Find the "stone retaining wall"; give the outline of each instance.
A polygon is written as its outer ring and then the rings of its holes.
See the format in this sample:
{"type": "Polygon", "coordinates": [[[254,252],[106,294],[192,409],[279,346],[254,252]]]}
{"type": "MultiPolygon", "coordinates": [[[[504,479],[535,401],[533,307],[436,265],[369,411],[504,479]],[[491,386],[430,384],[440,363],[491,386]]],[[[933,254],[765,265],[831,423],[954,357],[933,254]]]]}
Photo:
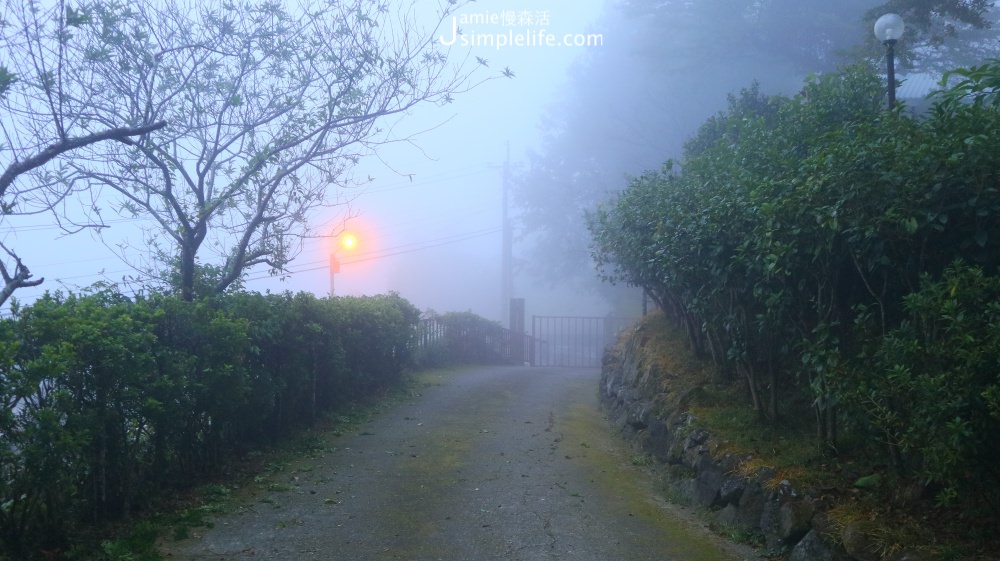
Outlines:
{"type": "MultiPolygon", "coordinates": [[[[707,509],[721,527],[760,537],[769,551],[787,551],[789,561],[875,561],[879,559],[871,539],[859,528],[852,525],[838,530],[832,528],[820,500],[821,492],[796,489],[792,482],[785,480],[775,484],[774,472],[765,471],[748,478],[734,474],[744,458],[729,456],[714,458],[709,447],[712,435],[696,426],[695,419],[677,403],[684,403],[683,396],[671,395],[670,373],[660,371],[653,360],[643,360],[643,347],[651,341],[640,326],[623,344],[605,354],[600,389],[601,401],[611,420],[636,447],[666,466],[668,484],[672,493],[681,500],[707,509]],[[832,544],[825,536],[834,535],[839,534],[844,546],[832,544]]],[[[905,553],[893,559],[915,561],[917,557],[905,553]]]]}

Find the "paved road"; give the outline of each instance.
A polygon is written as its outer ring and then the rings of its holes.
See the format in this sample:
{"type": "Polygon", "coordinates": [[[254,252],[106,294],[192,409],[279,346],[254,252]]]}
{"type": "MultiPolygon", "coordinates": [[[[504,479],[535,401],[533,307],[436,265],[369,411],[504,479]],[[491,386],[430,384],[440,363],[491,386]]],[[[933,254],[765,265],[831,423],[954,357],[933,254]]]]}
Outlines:
{"type": "Polygon", "coordinates": [[[655,501],[649,476],[632,465],[621,441],[611,433],[600,414],[596,397],[598,370],[502,367],[472,369],[427,377],[420,395],[355,428],[355,433],[330,438],[331,450],[271,475],[237,512],[218,517],[213,528],[185,541],[164,544],[169,559],[230,561],[256,559],[279,561],[344,560],[469,561],[492,560],[533,561],[730,561],[750,556],[706,532],[691,516],[676,517],[678,510],[655,501]]]}

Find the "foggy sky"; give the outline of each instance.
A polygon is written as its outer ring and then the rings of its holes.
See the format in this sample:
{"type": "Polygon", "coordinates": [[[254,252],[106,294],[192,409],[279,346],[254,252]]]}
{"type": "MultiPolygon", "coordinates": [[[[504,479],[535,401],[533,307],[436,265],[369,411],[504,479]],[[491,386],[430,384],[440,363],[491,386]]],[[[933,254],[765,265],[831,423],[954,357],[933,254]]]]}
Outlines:
{"type": "MultiPolygon", "coordinates": [[[[310,225],[336,232],[340,227],[359,232],[359,247],[352,252],[337,251],[342,267],[335,279],[337,295],[366,295],[397,291],[420,308],[441,312],[470,310],[490,319],[501,320],[500,283],[502,166],[509,142],[512,161],[539,142],[538,122],[543,111],[556,97],[570,62],[585,49],[532,46],[496,48],[455,45],[451,55],[466,58],[470,68],[476,65],[476,55],[488,60],[488,68],[480,68],[476,76],[497,75],[507,66],[517,75],[514,79],[492,79],[442,107],[424,105],[405,117],[387,123],[398,138],[416,134],[410,142],[382,146],[377,157],[368,158],[353,172],[356,179],[374,178],[364,188],[342,190],[335,195],[351,203],[315,216],[310,225]],[[345,215],[357,216],[344,223],[345,215]]],[[[117,283],[136,272],[115,255],[115,246],[125,239],[134,247],[144,245],[135,220],[119,220],[107,206],[102,213],[110,225],[100,238],[93,232],[64,235],[49,215],[5,218],[0,235],[21,256],[36,278],[45,277],[42,286],[15,291],[14,299],[27,303],[49,290],[79,290],[99,281],[117,283]]],[[[458,13],[471,19],[531,13],[541,21],[512,26],[464,25],[463,32],[496,35],[512,31],[537,33],[544,29],[558,35],[599,31],[594,23],[600,12],[601,0],[534,0],[521,2],[480,0],[458,13]]],[[[253,291],[308,291],[324,297],[330,289],[329,256],[335,240],[310,240],[289,269],[294,272],[282,281],[259,268],[249,273],[246,288],[253,291]]],[[[134,263],[144,259],[133,250],[127,255],[134,263]]],[[[134,287],[120,286],[127,295],[134,287]]]]}
{"type": "MultiPolygon", "coordinates": [[[[330,292],[330,252],[335,249],[342,266],[334,281],[337,295],[364,295],[397,291],[420,308],[439,312],[472,311],[489,319],[506,320],[500,294],[502,167],[509,151],[512,166],[524,166],[529,152],[543,149],[548,118],[575,96],[570,87],[596,88],[590,99],[607,98],[599,110],[611,116],[611,122],[649,121],[650,115],[635,115],[638,101],[657,107],[657,138],[647,138],[622,125],[611,134],[582,135],[579,143],[597,150],[619,150],[640,166],[656,167],[669,158],[680,156],[679,147],[703,120],[726,105],[726,95],[758,77],[768,93],[787,93],[798,87],[805,72],[791,71],[772,60],[750,60],[747,52],[728,52],[724,60],[712,59],[731,71],[710,73],[691,68],[699,86],[683,93],[684,99],[665,99],[675,93],[667,82],[664,89],[643,92],[647,99],[622,99],[617,90],[631,73],[649,71],[635,60],[614,64],[615,76],[573,81],[569,74],[582,72],[581,61],[598,49],[617,49],[613,59],[636,55],[623,45],[628,28],[611,30],[603,0],[479,0],[457,13],[468,20],[462,30],[470,36],[498,36],[511,32],[528,37],[529,45],[502,47],[455,45],[451,54],[475,68],[478,56],[488,63],[476,76],[497,76],[507,66],[517,77],[492,79],[444,106],[422,105],[408,115],[379,124],[397,137],[411,140],[387,144],[353,171],[355,179],[366,181],[365,187],[330,193],[346,204],[313,216],[311,225],[333,236],[345,229],[358,235],[359,246],[350,252],[337,248],[335,238],[309,240],[283,280],[257,268],[248,274],[245,288],[254,291],[307,291],[323,296],[330,292]],[[602,33],[604,46],[558,47],[539,44],[539,36],[602,33]],[[496,18],[524,18],[524,22],[497,25],[496,18]]],[[[135,220],[117,219],[107,204],[103,215],[110,225],[99,239],[93,231],[66,236],[55,225],[52,216],[6,217],[0,237],[17,251],[36,277],[46,277],[44,285],[15,291],[16,300],[29,301],[48,290],[84,288],[98,281],[117,283],[136,272],[114,254],[121,241],[140,248],[144,245],[135,220]]],[[[527,297],[529,314],[596,315],[605,313],[608,305],[560,287],[541,292],[526,274],[516,277],[514,297],[527,297]]],[[[663,74],[691,67],[691,52],[679,48],[672,58],[659,60],[663,74]]],[[[605,170],[608,183],[625,185],[624,172],[641,173],[642,169],[605,170]]],[[[663,29],[685,46],[684,29],[663,29]]],[[[140,262],[143,256],[131,248],[125,257],[140,262]]],[[[135,288],[125,284],[120,287],[128,295],[135,288]]],[[[425,3],[431,11],[437,4],[432,0],[425,3]]]]}

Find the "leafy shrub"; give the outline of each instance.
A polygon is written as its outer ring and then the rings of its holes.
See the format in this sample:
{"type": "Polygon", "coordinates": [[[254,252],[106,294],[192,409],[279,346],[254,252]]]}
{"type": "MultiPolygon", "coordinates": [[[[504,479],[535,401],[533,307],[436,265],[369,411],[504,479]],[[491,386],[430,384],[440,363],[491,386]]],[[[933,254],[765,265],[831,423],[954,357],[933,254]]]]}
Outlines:
{"type": "Polygon", "coordinates": [[[146,507],[154,496],[201,481],[247,449],[289,434],[348,401],[365,398],[398,382],[404,367],[411,363],[418,311],[396,294],[375,297],[319,299],[307,294],[267,295],[236,293],[190,303],[159,293],[131,300],[107,288],[87,295],[49,294],[0,321],[0,513],[0,557],[29,559],[45,548],[65,547],[80,529],[118,520],[146,507]]]}
{"type": "Polygon", "coordinates": [[[874,71],[861,65],[807,80],[801,92],[790,98],[762,96],[755,86],[730,99],[729,109],[710,119],[687,145],[684,159],[630,180],[627,189],[588,216],[593,255],[607,280],[641,286],[664,312],[685,328],[693,350],[711,356],[723,377],[742,377],[758,417],[778,424],[794,404],[810,403],[826,450],[837,451],[838,425],[847,420],[864,431],[875,430],[889,443],[890,460],[901,469],[915,465],[927,480],[944,486],[943,500],[970,493],[978,499],[1000,505],[997,494],[976,491],[975,478],[996,486],[996,454],[983,440],[995,434],[995,415],[1000,395],[986,365],[997,367],[993,337],[993,279],[1000,267],[1000,111],[995,84],[1000,83],[1000,60],[953,73],[962,81],[941,93],[928,115],[916,116],[882,107],[883,85],[874,71]],[[951,265],[957,257],[979,272],[975,275],[951,265]],[[946,289],[925,279],[959,282],[946,289]]]}
{"type": "Polygon", "coordinates": [[[874,349],[867,367],[858,367],[849,393],[886,440],[924,481],[943,489],[938,498],[945,504],[957,503],[983,508],[1000,503],[1000,452],[995,445],[996,435],[1000,433],[1000,409],[996,400],[1000,388],[1000,277],[984,275],[981,269],[958,263],[947,269],[938,281],[926,276],[920,289],[905,298],[906,318],[900,326],[888,333],[874,349]]]}

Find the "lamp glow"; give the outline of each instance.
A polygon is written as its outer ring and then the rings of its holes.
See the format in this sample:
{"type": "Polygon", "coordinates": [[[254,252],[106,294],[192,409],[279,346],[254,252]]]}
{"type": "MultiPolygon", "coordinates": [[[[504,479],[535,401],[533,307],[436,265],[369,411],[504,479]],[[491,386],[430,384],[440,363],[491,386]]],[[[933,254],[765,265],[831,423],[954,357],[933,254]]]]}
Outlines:
{"type": "Polygon", "coordinates": [[[902,17],[894,13],[889,13],[883,15],[877,19],[874,25],[874,33],[877,39],[883,42],[899,40],[903,35],[905,30],[905,25],[902,17]]]}

